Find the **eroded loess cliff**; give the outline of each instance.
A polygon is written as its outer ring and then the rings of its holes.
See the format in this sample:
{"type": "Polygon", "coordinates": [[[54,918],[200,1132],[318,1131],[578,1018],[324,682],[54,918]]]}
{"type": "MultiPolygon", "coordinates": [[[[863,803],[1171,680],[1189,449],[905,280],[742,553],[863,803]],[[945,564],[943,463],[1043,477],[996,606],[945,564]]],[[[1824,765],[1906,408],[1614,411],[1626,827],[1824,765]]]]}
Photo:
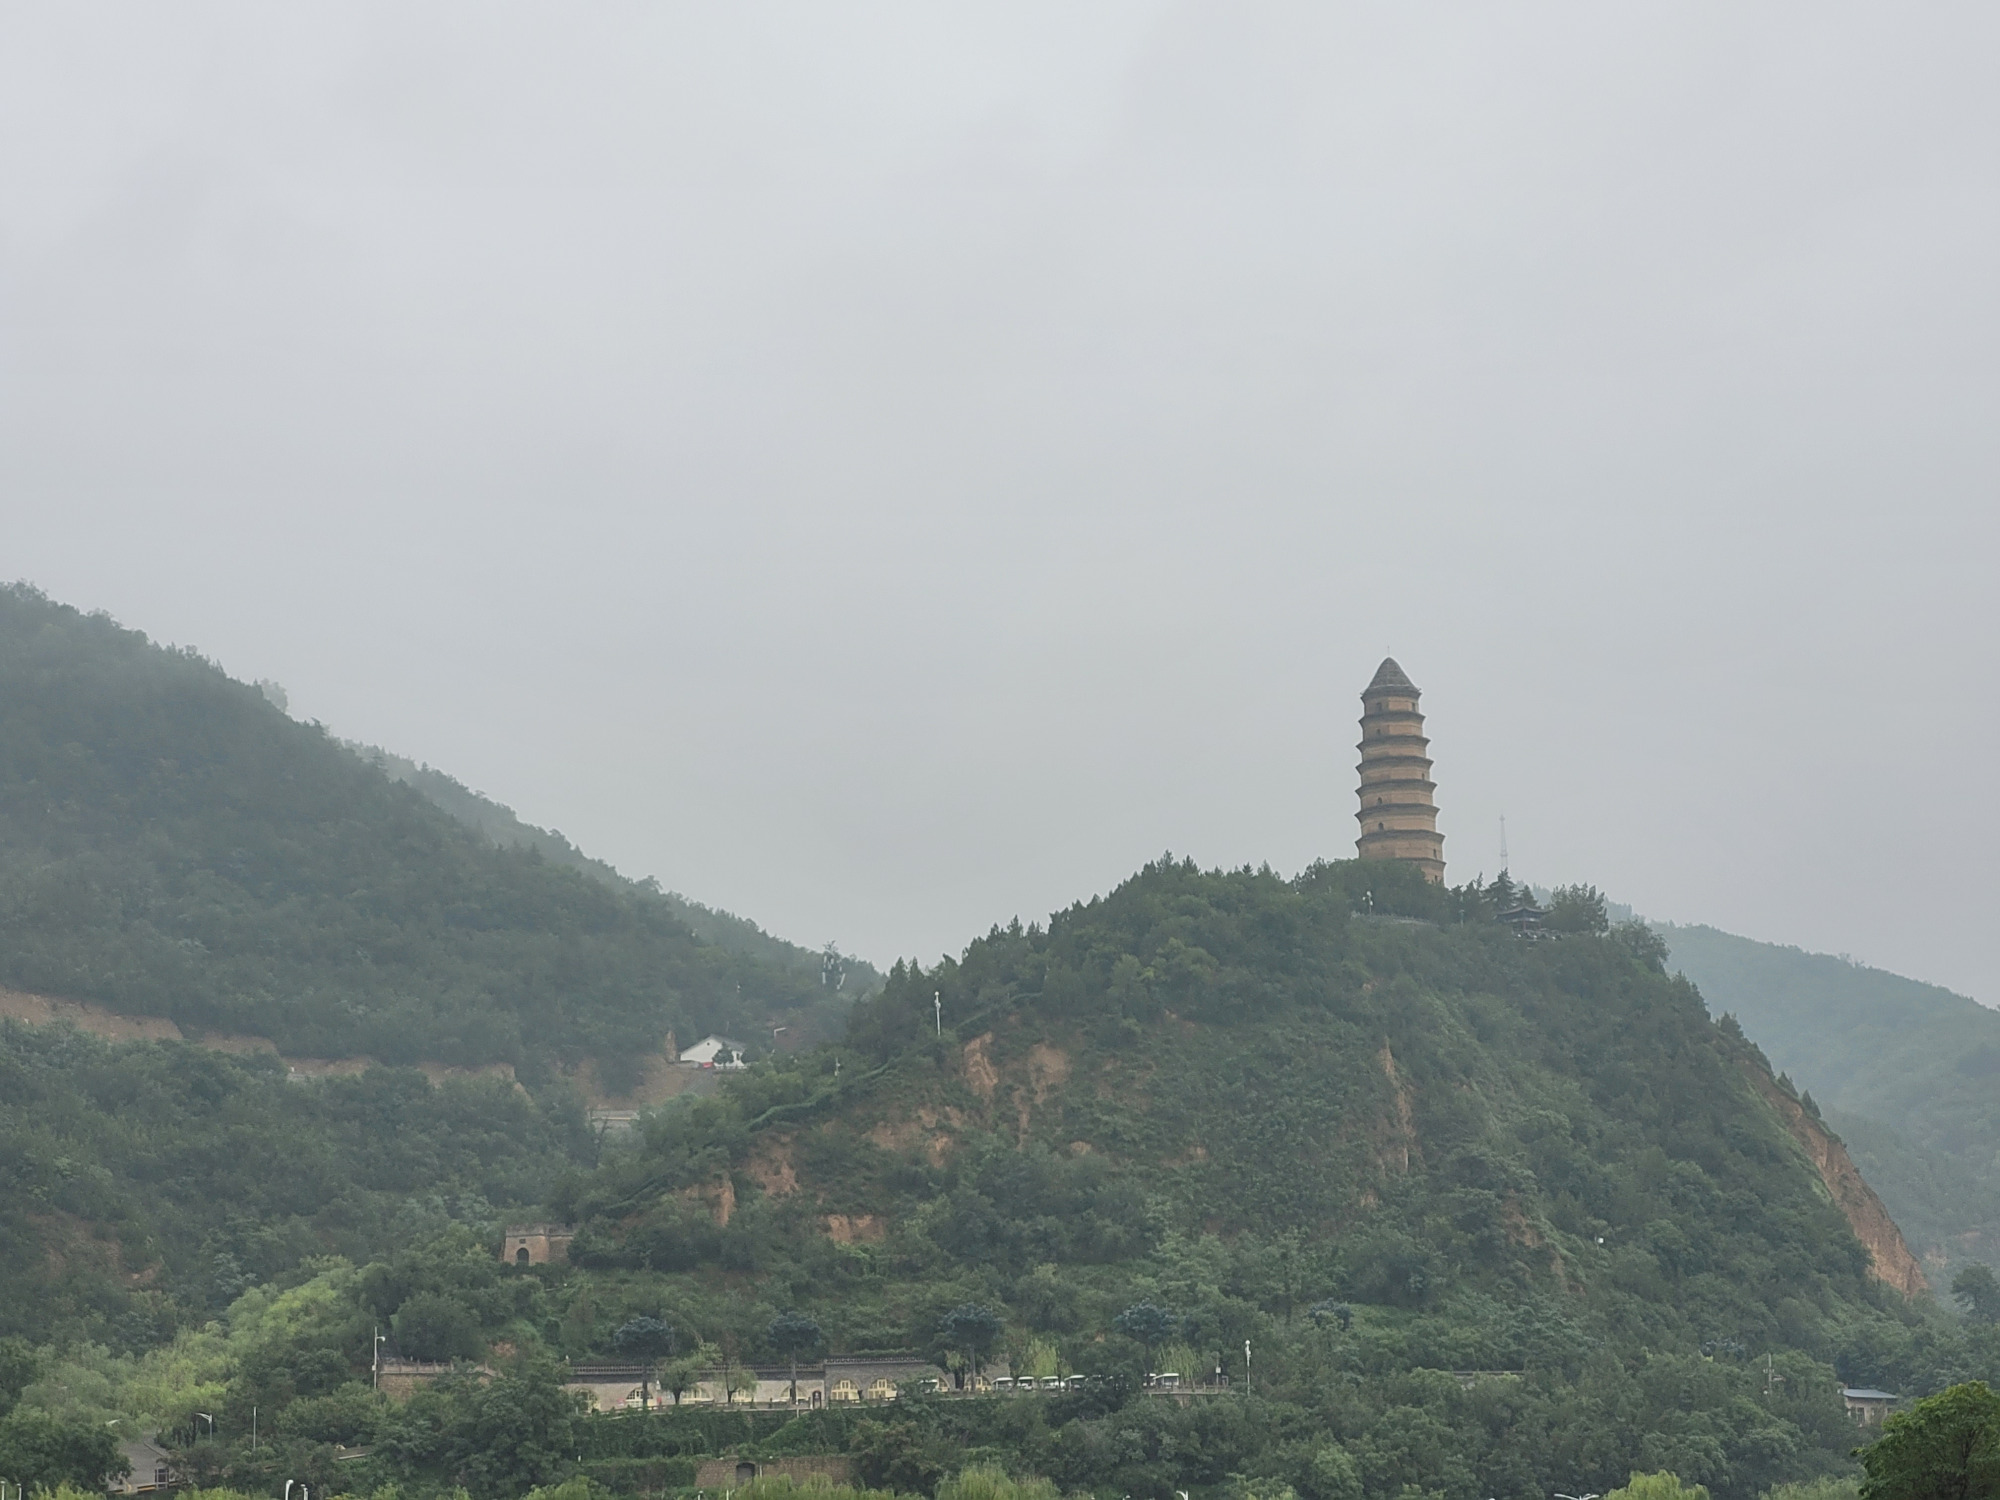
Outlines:
{"type": "Polygon", "coordinates": [[[1777,1115],[1813,1163],[1825,1187],[1871,1258],[1871,1271],[1877,1279],[1909,1296],[1930,1289],[1919,1263],[1883,1204],[1856,1168],[1840,1140],[1779,1085],[1766,1068],[1746,1058],[1744,1068],[1754,1087],[1777,1115]]]}

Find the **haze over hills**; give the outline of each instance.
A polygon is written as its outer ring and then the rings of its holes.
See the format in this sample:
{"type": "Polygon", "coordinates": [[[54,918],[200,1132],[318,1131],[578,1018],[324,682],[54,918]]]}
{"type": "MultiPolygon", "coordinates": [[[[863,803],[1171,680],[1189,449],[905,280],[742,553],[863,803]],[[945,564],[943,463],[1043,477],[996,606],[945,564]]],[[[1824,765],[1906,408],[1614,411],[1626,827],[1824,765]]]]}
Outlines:
{"type": "Polygon", "coordinates": [[[750,1044],[785,1023],[799,1040],[832,1033],[851,996],[822,983],[819,959],[736,921],[626,880],[434,773],[416,775],[422,795],[201,659],[15,586],[0,598],[0,985],[169,1021],[189,1035],[265,1039],[289,1055],[508,1067],[527,1075],[590,1063],[611,1093],[631,1086],[668,1040],[728,1029],[750,1044]]]}
{"type": "Polygon", "coordinates": [[[1696,983],[1715,1011],[1732,1013],[1784,1072],[1814,1096],[1941,1285],[1961,1262],[2000,1262],[2000,1095],[2000,1013],[1948,990],[1831,956],[1734,936],[1709,927],[1661,925],[1675,967],[1696,983]]]}
{"type": "MultiPolygon", "coordinates": [[[[1665,968],[1661,939],[1579,888],[1554,893],[1548,940],[1523,942],[1493,920],[1513,888],[1430,885],[1405,861],[1319,863],[1295,879],[1165,861],[1042,924],[996,926],[956,960],[829,988],[817,954],[629,879],[435,770],[334,741],[207,662],[15,587],[0,605],[0,983],[130,1023],[125,1041],[7,1020],[0,1035],[0,1233],[0,1334],[18,1335],[18,1412],[86,1434],[115,1421],[181,1433],[178,1463],[252,1490],[301,1472],[359,1493],[514,1495],[585,1467],[618,1494],[658,1494],[662,1443],[675,1460],[738,1440],[696,1418],[651,1429],[574,1419],[558,1388],[562,1362],[609,1358],[634,1318],[656,1319],[711,1365],[778,1360],[780,1313],[804,1308],[825,1351],[896,1350],[1098,1378],[1090,1391],[1028,1408],[912,1403],[894,1430],[830,1416],[784,1440],[846,1453],[872,1481],[928,1491],[957,1454],[984,1451],[1071,1488],[1155,1496],[1258,1476],[1309,1500],[1474,1500],[1616,1484],[1634,1468],[1671,1467],[1727,1500],[1844,1467],[1851,1437],[1836,1378],[1919,1390],[2000,1367],[2000,1332],[1941,1314],[1897,1228],[1808,1099],[1774,1073],[1750,1036],[1665,968]],[[623,1140],[589,1128],[586,1092],[645,1076],[668,1034],[727,1028],[754,1042],[774,1020],[826,1045],[763,1057],[713,1097],[672,1099],[623,1140]],[[377,1327],[398,1357],[485,1360],[500,1373],[395,1406],[367,1383],[377,1327]],[[1255,1402],[1163,1406],[1138,1385],[1148,1368],[1222,1369],[1246,1383],[1245,1342],[1257,1351],[1255,1402]],[[576,1223],[568,1266],[502,1267],[492,1251],[504,1222],[547,1216],[576,1223]],[[254,1037],[296,1056],[370,1059],[352,1074],[302,1080],[254,1037]],[[194,1446],[193,1411],[228,1434],[194,1446]]],[[[1903,1099],[1850,1058],[1856,1100],[1903,1099]]],[[[1699,942],[1676,930],[1676,960],[1695,966],[1699,942]]]]}
{"type": "Polygon", "coordinates": [[[343,741],[346,747],[399,782],[410,786],[498,847],[534,850],[549,860],[621,889],[639,889],[662,900],[698,937],[725,949],[793,968],[818,979],[827,973],[829,957],[837,966],[839,993],[850,1000],[872,993],[882,984],[881,972],[865,959],[839,952],[835,943],[815,952],[773,935],[748,919],[710,907],[677,892],[662,890],[654,880],[631,881],[609,864],[585,854],[560,833],[523,822],[512,809],[467,787],[445,772],[375,746],[343,741]]]}

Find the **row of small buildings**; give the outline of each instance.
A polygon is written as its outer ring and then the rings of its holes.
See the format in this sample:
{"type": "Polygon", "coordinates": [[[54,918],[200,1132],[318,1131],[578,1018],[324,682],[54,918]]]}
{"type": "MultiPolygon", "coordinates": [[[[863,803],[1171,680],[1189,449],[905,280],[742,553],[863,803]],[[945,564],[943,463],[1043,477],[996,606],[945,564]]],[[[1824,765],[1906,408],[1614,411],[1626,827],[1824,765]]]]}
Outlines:
{"type": "MultiPolygon", "coordinates": [[[[941,1367],[916,1355],[834,1356],[798,1368],[795,1380],[790,1366],[749,1366],[701,1371],[694,1386],[680,1395],[678,1404],[817,1408],[894,1401],[907,1394],[958,1389],[983,1392],[993,1389],[992,1376],[963,1377],[963,1387],[941,1367]]],[[[574,1364],[565,1388],[585,1394],[595,1410],[610,1411],[677,1404],[672,1394],[661,1390],[656,1373],[641,1365],[609,1364],[574,1364]]]]}

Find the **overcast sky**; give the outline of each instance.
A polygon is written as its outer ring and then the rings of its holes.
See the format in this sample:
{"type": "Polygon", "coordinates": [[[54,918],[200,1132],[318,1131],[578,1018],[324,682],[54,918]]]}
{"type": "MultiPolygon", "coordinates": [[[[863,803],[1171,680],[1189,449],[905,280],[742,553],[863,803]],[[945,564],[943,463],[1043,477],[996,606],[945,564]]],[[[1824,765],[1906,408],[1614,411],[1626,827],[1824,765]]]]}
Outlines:
{"type": "Polygon", "coordinates": [[[1855,956],[2000,1003],[1995,552],[2000,444],[2000,11],[1989,5],[573,5],[429,4],[0,6],[0,572],[289,688],[294,713],[439,766],[604,857],[803,942],[930,960],[1017,913],[1027,920],[1109,887],[1160,851],[1284,870],[1353,853],[1358,692],[1387,652],[1424,688],[1452,881],[1498,869],[1502,815],[1518,876],[1594,883],[1649,914],[1855,956]]]}

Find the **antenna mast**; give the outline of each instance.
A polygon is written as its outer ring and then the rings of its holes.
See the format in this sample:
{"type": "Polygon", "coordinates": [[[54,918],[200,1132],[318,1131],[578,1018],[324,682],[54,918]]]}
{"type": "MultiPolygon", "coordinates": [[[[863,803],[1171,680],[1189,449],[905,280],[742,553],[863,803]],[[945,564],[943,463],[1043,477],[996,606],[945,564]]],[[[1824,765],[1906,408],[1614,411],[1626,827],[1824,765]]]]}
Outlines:
{"type": "Polygon", "coordinates": [[[1509,870],[1509,859],[1506,830],[1506,821],[1505,816],[1501,815],[1499,820],[1500,824],[1500,865],[1503,870],[1509,870]]]}

